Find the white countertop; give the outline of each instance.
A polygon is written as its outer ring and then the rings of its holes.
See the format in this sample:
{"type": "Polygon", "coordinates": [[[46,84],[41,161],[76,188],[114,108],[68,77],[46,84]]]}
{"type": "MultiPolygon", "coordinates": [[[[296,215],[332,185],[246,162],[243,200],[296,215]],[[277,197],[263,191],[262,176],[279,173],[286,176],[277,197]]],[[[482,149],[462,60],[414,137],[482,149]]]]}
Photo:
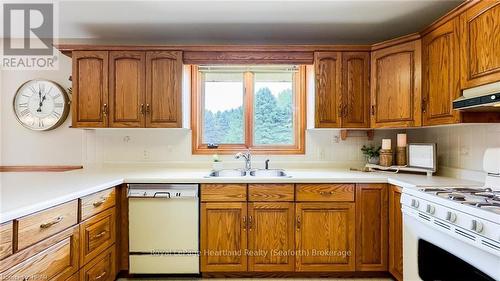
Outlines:
{"type": "Polygon", "coordinates": [[[92,193],[124,183],[262,183],[383,183],[389,183],[407,188],[413,188],[419,186],[479,186],[483,184],[477,182],[445,177],[408,174],[397,174],[349,171],[348,169],[287,169],[286,171],[290,178],[255,178],[250,176],[234,178],[207,178],[209,171],[205,169],[177,169],[155,166],[107,166],[100,168],[89,168],[66,172],[50,172],[38,173],[27,172],[23,173],[17,172],[0,173],[0,223],[24,216],[92,193]]]}

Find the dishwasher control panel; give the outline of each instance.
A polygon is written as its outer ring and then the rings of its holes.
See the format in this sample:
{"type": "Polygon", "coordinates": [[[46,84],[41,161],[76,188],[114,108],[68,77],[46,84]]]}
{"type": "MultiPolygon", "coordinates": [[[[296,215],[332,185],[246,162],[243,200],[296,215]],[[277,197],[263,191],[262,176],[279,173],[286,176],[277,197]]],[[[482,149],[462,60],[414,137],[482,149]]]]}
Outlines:
{"type": "Polygon", "coordinates": [[[166,198],[168,199],[173,198],[198,198],[198,185],[164,184],[128,184],[128,198],[166,198]]]}

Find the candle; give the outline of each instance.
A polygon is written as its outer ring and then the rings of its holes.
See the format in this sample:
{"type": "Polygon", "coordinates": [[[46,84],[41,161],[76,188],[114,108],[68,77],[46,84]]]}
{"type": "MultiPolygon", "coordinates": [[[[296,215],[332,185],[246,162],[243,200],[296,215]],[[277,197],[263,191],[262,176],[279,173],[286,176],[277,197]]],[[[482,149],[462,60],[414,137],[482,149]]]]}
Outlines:
{"type": "Polygon", "coordinates": [[[382,139],[382,149],[385,150],[391,150],[391,139],[382,139]]]}
{"type": "Polygon", "coordinates": [[[397,147],[406,147],[407,145],[407,135],[405,134],[397,134],[397,147]]]}

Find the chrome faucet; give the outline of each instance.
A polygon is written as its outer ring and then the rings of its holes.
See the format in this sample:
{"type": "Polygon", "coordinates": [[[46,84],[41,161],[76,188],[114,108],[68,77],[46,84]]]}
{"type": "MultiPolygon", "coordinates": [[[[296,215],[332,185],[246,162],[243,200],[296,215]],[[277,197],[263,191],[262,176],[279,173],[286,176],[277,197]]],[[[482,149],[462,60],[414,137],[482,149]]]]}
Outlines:
{"type": "Polygon", "coordinates": [[[245,171],[250,171],[251,169],[251,155],[250,150],[245,151],[247,152],[238,152],[235,156],[234,155],[235,159],[239,159],[243,157],[245,161],[245,171]]]}

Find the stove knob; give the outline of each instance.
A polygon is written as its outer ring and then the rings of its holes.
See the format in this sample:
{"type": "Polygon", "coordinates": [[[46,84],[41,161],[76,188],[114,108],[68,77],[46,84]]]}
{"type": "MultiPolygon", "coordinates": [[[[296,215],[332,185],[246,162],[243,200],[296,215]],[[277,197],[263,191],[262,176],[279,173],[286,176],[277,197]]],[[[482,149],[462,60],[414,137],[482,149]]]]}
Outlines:
{"type": "Polygon", "coordinates": [[[456,221],[456,217],[457,218],[455,213],[448,211],[446,215],[446,220],[452,223],[454,223],[456,221]]]}
{"type": "Polygon", "coordinates": [[[472,230],[478,232],[476,233],[481,233],[483,230],[483,224],[481,222],[474,220],[472,220],[471,229],[472,230]]]}
{"type": "Polygon", "coordinates": [[[426,212],[430,214],[434,214],[435,212],[435,207],[429,204],[427,204],[426,208],[426,212]]]}
{"type": "Polygon", "coordinates": [[[419,201],[415,199],[412,199],[411,204],[411,206],[418,209],[419,205],[419,201]]]}

